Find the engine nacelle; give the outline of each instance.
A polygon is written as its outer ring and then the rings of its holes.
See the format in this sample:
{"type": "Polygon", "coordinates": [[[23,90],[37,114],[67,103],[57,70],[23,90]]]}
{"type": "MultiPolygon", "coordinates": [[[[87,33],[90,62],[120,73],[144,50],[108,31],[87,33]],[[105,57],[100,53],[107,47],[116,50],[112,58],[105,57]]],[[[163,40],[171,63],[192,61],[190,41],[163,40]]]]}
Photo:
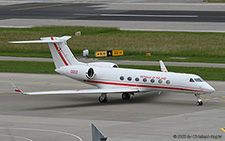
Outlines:
{"type": "Polygon", "coordinates": [[[73,78],[80,80],[87,80],[92,79],[94,78],[96,74],[93,68],[89,66],[83,65],[76,65],[72,66],[68,66],[62,67],[58,69],[54,70],[59,73],[67,76],[73,78]]]}
{"type": "Polygon", "coordinates": [[[87,63],[88,66],[92,66],[103,67],[115,68],[119,68],[119,66],[117,64],[109,62],[95,62],[91,63],[87,63]]]}

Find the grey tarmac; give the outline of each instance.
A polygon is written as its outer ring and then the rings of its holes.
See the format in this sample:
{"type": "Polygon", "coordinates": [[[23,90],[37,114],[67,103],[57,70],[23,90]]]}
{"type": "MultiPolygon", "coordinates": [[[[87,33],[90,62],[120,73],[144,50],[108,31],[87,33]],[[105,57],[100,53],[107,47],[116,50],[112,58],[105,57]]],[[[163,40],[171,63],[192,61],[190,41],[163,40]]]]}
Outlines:
{"type": "Polygon", "coordinates": [[[221,129],[225,128],[225,120],[224,116],[225,110],[225,81],[208,81],[217,91],[213,94],[202,96],[205,105],[199,107],[195,105],[196,99],[194,95],[178,93],[167,93],[165,92],[160,95],[156,92],[143,93],[137,94],[128,101],[121,100],[121,94],[113,94],[109,95],[109,101],[103,105],[98,102],[98,95],[74,95],[30,96],[26,96],[14,93],[12,88],[8,80],[10,78],[14,80],[19,87],[26,91],[64,90],[75,89],[83,89],[94,88],[93,86],[87,85],[60,75],[52,74],[35,74],[13,73],[0,73],[0,125],[0,140],[6,140],[13,139],[16,141],[25,140],[24,138],[37,141],[43,141],[80,140],[75,136],[79,136],[82,140],[87,141],[91,140],[91,134],[90,123],[95,123],[102,132],[108,137],[110,141],[116,141],[120,140],[127,141],[142,141],[157,140],[162,141],[177,140],[177,138],[186,137],[181,140],[202,140],[199,135],[203,135],[206,137],[211,136],[203,140],[216,140],[211,138],[217,136],[219,140],[224,140],[225,132],[221,129]]]}
{"type": "Polygon", "coordinates": [[[70,26],[79,26],[116,27],[122,30],[155,31],[162,31],[185,32],[212,32],[225,33],[224,13],[225,9],[225,4],[217,3],[164,3],[165,1],[161,3],[155,3],[151,1],[143,0],[145,1],[137,0],[127,0],[122,2],[118,0],[117,1],[105,0],[99,0],[75,1],[69,0],[59,1],[63,4],[53,4],[59,2],[54,0],[42,1],[44,0],[32,1],[25,0],[23,1],[6,1],[0,0],[0,4],[2,8],[4,13],[0,18],[0,27],[8,27],[23,28],[37,26],[55,26],[59,25],[70,26]],[[151,15],[152,12],[157,12],[156,15],[166,15],[171,12],[172,15],[179,15],[182,13],[185,15],[194,15],[198,17],[194,18],[187,17],[185,18],[159,18],[154,18],[143,17],[143,15],[151,15]],[[136,13],[135,17],[114,17],[112,16],[108,17],[90,16],[93,14],[99,14],[99,12],[116,13],[125,13],[129,14],[136,13]],[[18,7],[19,12],[11,11],[4,11],[4,9],[11,7],[18,7]],[[57,8],[64,9],[60,12],[62,13],[54,14],[50,11],[52,9],[58,12],[57,8]],[[50,5],[45,6],[41,6],[34,2],[40,2],[44,4],[48,2],[50,5]],[[76,16],[76,14],[89,14],[89,16],[76,16]],[[67,7],[69,6],[74,6],[73,10],[67,7]],[[17,6],[11,4],[21,4],[17,6]],[[140,11],[142,16],[138,16],[140,11]],[[79,9],[80,6],[84,6],[83,8],[79,9]],[[68,4],[65,7],[65,3],[68,4]],[[25,13],[31,13],[28,15],[25,13]],[[32,4],[26,3],[28,2],[32,4]],[[8,7],[5,5],[9,5],[8,7]],[[63,14],[63,16],[59,16],[63,14]]]}

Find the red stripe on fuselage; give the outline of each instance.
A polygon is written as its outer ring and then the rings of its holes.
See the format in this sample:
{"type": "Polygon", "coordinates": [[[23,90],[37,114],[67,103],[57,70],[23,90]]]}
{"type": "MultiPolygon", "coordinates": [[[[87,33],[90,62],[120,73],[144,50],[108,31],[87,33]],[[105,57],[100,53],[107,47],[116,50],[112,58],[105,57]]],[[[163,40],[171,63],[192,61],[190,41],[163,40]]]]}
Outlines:
{"type": "MultiPolygon", "coordinates": [[[[57,43],[53,43],[55,48],[57,51],[62,60],[67,67],[68,65],[68,64],[64,58],[61,52],[61,48],[60,48],[55,44],[57,43]]],[[[54,40],[53,36],[52,38],[51,36],[51,40],[54,40]]]]}
{"type": "Polygon", "coordinates": [[[178,90],[183,91],[198,92],[203,92],[205,91],[194,90],[183,88],[168,87],[156,86],[145,85],[131,84],[119,83],[109,82],[95,81],[90,80],[87,82],[94,83],[102,84],[111,85],[126,86],[137,87],[141,87],[156,88],[165,89],[178,90]]]}

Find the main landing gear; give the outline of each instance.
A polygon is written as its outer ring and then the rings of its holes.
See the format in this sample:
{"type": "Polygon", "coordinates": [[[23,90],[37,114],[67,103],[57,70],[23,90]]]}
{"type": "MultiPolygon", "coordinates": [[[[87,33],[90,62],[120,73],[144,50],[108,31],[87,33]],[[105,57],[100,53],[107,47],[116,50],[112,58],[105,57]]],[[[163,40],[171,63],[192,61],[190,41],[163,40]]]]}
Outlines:
{"type": "Polygon", "coordinates": [[[135,95],[132,93],[123,93],[122,95],[122,99],[125,100],[129,100],[131,96],[131,95],[135,95]]]}
{"type": "MultiPolygon", "coordinates": [[[[108,94],[104,93],[100,95],[99,98],[99,102],[102,103],[106,103],[108,100],[107,95],[108,94]]],[[[135,95],[132,93],[123,93],[122,95],[122,99],[125,100],[129,100],[131,96],[131,95],[135,95]]]]}
{"type": "Polygon", "coordinates": [[[102,103],[106,103],[108,101],[107,94],[101,94],[101,96],[99,98],[99,102],[102,103]]]}
{"type": "Polygon", "coordinates": [[[196,105],[198,106],[202,106],[203,104],[202,99],[201,99],[199,94],[195,94],[196,98],[197,96],[197,101],[196,105]]]}

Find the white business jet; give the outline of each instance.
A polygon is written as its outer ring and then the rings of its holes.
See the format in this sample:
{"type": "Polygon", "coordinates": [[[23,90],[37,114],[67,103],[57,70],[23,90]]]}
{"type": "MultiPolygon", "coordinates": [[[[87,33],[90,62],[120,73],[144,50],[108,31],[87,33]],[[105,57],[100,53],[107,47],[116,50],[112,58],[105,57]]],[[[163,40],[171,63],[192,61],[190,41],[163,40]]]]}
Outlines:
{"type": "Polygon", "coordinates": [[[61,37],[45,37],[40,40],[26,41],[13,41],[9,43],[48,43],[54,62],[56,68],[55,71],[61,74],[71,78],[88,84],[93,85],[98,87],[98,89],[74,90],[53,91],[31,92],[24,92],[11,81],[16,93],[17,92],[26,95],[46,95],[69,94],[101,94],[99,98],[99,102],[103,103],[107,102],[107,94],[116,93],[122,93],[122,100],[128,100],[135,93],[145,92],[152,91],[158,91],[160,95],[161,91],[177,92],[190,94],[194,94],[197,98],[197,105],[202,105],[203,103],[200,97],[201,94],[210,94],[216,90],[212,87],[200,77],[198,75],[181,73],[168,72],[163,62],[160,60],[161,71],[153,71],[134,69],[119,68],[117,64],[113,63],[105,62],[101,62],[87,63],[79,62],[73,55],[67,45],[67,40],[71,38],[71,36],[65,36],[61,37]]]}

